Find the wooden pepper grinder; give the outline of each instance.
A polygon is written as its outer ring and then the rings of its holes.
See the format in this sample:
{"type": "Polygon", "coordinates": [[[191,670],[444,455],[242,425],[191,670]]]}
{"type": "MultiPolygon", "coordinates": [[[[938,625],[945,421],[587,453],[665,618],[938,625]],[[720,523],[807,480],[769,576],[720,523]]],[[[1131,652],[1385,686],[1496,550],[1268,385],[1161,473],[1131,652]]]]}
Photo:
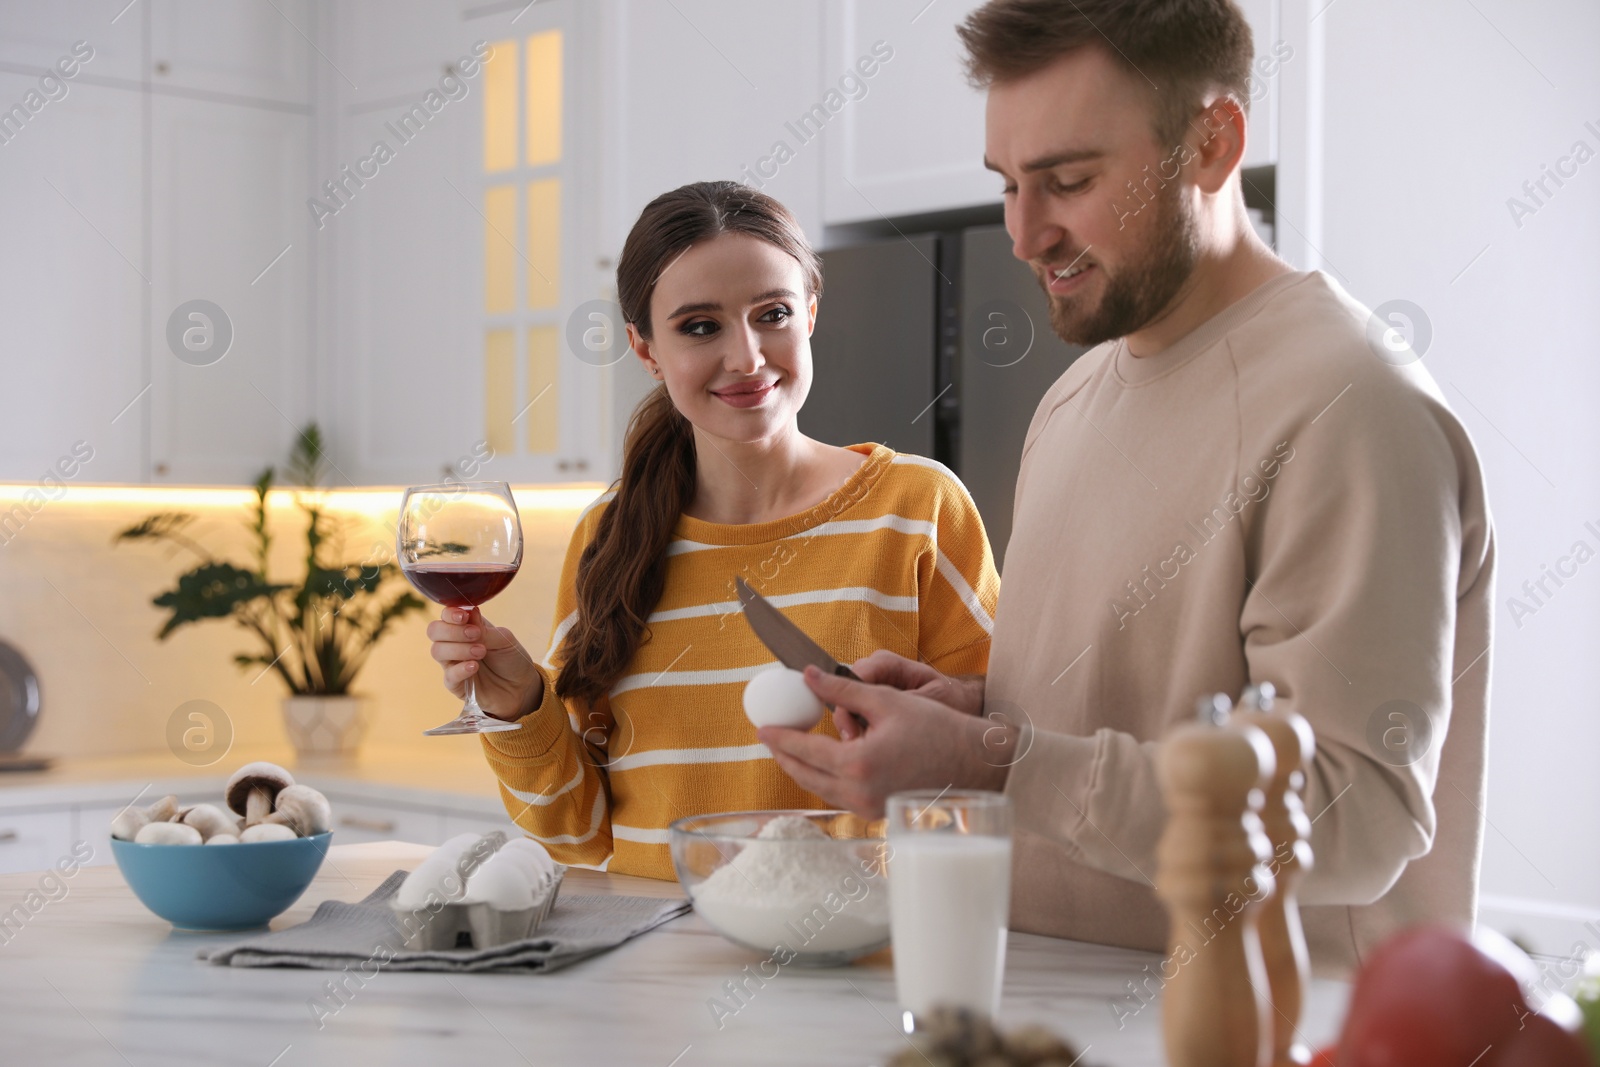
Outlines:
{"type": "Polygon", "coordinates": [[[1256,908],[1273,883],[1267,864],[1272,852],[1259,817],[1265,787],[1275,774],[1275,752],[1266,734],[1247,727],[1223,728],[1232,702],[1221,694],[1200,701],[1200,722],[1179,727],[1163,742],[1157,757],[1157,769],[1169,817],[1158,847],[1157,893],[1167,906],[1170,922],[1168,967],[1177,968],[1163,988],[1164,1040],[1170,1067],[1267,1067],[1272,1047],[1269,989],[1256,928],[1256,908]]]}
{"type": "Polygon", "coordinates": [[[1258,728],[1271,740],[1276,759],[1276,771],[1265,792],[1261,819],[1273,851],[1271,867],[1275,883],[1274,891],[1258,912],[1258,931],[1273,1004],[1273,1067],[1297,1067],[1310,1063],[1311,1049],[1296,1041],[1305,987],[1309,980],[1309,958],[1295,891],[1300,877],[1312,868],[1311,825],[1305,813],[1302,796],[1315,743],[1312,728],[1302,716],[1289,712],[1272,712],[1275,690],[1271,683],[1247,687],[1231,720],[1234,724],[1258,728]]]}

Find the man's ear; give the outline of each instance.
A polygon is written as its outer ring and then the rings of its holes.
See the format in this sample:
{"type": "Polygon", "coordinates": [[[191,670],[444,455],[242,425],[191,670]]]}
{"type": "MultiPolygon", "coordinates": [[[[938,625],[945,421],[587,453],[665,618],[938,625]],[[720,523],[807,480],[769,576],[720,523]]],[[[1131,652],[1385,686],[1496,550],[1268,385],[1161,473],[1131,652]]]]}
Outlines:
{"type": "Polygon", "coordinates": [[[1248,120],[1242,104],[1232,96],[1223,95],[1216,98],[1206,105],[1195,121],[1191,123],[1192,135],[1198,137],[1192,169],[1196,185],[1203,193],[1217,194],[1242,163],[1246,146],[1248,120]]]}
{"type": "Polygon", "coordinates": [[[631,351],[638,357],[648,374],[661,381],[658,365],[652,355],[652,343],[643,336],[634,324],[630,322],[626,326],[631,351]]]}

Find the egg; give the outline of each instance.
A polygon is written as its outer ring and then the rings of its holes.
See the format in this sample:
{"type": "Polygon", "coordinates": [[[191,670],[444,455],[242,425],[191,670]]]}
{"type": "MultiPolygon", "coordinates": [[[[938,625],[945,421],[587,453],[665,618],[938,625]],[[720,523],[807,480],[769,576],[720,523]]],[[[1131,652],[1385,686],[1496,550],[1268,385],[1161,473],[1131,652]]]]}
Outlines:
{"type": "Polygon", "coordinates": [[[486,903],[497,910],[519,910],[533,907],[555,874],[555,864],[545,848],[536,841],[520,838],[508,842],[486,860],[471,874],[461,904],[486,903]]]}
{"type": "Polygon", "coordinates": [[[746,715],[755,726],[782,726],[807,731],[819,722],[827,708],[807,686],[802,673],[776,663],[751,678],[743,691],[743,705],[746,715]]]}
{"type": "Polygon", "coordinates": [[[413,910],[429,905],[431,900],[451,902],[458,900],[464,890],[459,869],[468,852],[478,844],[482,837],[475,833],[464,833],[450,838],[431,853],[407,876],[397,892],[393,902],[397,908],[413,910]]]}
{"type": "Polygon", "coordinates": [[[517,868],[516,864],[508,862],[495,862],[496,857],[492,857],[470,877],[465,894],[461,899],[462,904],[486,903],[497,910],[519,910],[533,907],[535,900],[535,888],[527,873],[517,868]]]}
{"type": "Polygon", "coordinates": [[[518,838],[510,841],[494,855],[501,862],[514,862],[519,870],[523,870],[531,881],[536,884],[541,884],[554,876],[557,865],[546,849],[539,842],[526,838],[518,838]]]}

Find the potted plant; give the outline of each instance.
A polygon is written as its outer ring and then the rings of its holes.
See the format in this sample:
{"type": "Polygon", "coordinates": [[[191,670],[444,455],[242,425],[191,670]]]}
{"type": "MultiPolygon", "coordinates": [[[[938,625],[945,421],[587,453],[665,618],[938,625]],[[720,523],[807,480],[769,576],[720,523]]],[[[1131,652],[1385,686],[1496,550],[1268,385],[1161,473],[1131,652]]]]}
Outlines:
{"type": "Polygon", "coordinates": [[[120,532],[113,541],[159,541],[195,556],[200,562],[178,578],[176,586],[152,599],[154,605],[170,612],[157,637],[163,641],[181,627],[208,619],[229,619],[252,636],[256,650],[234,655],[240,668],[274,672],[289,690],[282,706],[288,735],[302,760],[352,756],[366,727],[363,700],[350,690],[372,650],[394,621],[425,606],[412,592],[394,562],[358,563],[340,561],[346,523],[326,511],[318,493],[326,464],[319,428],[312,422],[300,432],[285,469],[289,482],[304,489],[295,500],[306,520],[304,574],[297,583],[274,581],[268,570],[273,537],[267,521],[267,497],[277,477],[271,466],[256,479],[249,523],[254,558],[245,566],[215,557],[189,534],[195,514],[161,511],[120,532]]]}

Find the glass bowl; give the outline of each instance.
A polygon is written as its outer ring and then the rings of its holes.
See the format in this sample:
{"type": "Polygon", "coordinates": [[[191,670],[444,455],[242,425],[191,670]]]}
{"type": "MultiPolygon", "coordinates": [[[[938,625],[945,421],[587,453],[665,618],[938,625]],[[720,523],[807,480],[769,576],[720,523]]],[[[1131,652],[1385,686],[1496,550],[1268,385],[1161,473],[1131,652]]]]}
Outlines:
{"type": "Polygon", "coordinates": [[[679,819],[669,826],[669,846],[677,876],[701,918],[730,942],[766,956],[779,966],[793,963],[810,966],[840,965],[884,948],[890,941],[885,820],[868,821],[843,810],[775,810],[710,814],[679,819]]]}

